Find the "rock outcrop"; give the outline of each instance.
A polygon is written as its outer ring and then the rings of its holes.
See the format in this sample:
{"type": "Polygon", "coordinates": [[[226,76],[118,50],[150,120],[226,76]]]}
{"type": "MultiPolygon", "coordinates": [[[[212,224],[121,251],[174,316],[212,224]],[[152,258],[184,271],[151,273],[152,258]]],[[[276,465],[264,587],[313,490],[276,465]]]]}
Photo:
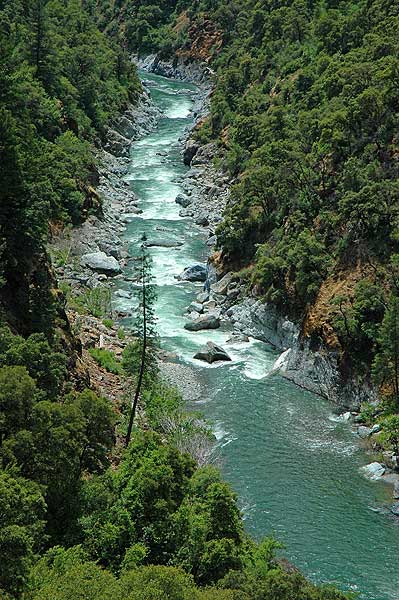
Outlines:
{"type": "Polygon", "coordinates": [[[207,362],[211,364],[218,361],[231,361],[232,359],[224,349],[210,341],[209,340],[204,348],[203,348],[194,355],[194,359],[201,360],[207,362]]]}

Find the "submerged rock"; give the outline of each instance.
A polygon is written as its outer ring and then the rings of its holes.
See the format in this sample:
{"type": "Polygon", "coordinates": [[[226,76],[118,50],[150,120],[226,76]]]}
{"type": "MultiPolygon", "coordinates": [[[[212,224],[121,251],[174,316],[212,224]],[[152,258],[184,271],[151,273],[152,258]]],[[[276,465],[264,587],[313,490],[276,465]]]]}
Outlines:
{"type": "Polygon", "coordinates": [[[183,245],[183,242],[174,240],[172,239],[149,239],[144,243],[148,247],[160,247],[171,248],[178,247],[183,245]]]}
{"type": "Polygon", "coordinates": [[[186,268],[179,276],[178,278],[182,280],[194,282],[205,282],[207,277],[207,270],[206,266],[200,264],[196,264],[186,268]]]}
{"type": "Polygon", "coordinates": [[[115,275],[121,273],[121,268],[117,260],[113,257],[108,255],[101,251],[99,252],[89,253],[82,256],[80,262],[81,266],[88,267],[93,270],[102,273],[109,275],[115,275]]]}
{"type": "Polygon", "coordinates": [[[231,358],[224,349],[210,341],[208,341],[205,346],[198,352],[194,356],[195,359],[201,360],[207,362],[211,364],[218,361],[231,361],[231,358]]]}
{"type": "Polygon", "coordinates": [[[217,316],[210,314],[204,314],[206,315],[201,315],[197,318],[192,321],[187,322],[184,326],[185,329],[189,331],[197,331],[207,329],[216,329],[220,327],[220,320],[217,316]]]}
{"type": "Polygon", "coordinates": [[[396,502],[395,504],[391,506],[390,510],[392,514],[399,517],[399,502],[396,502]]]}
{"type": "Polygon", "coordinates": [[[131,294],[130,292],[126,290],[120,289],[115,292],[115,296],[126,299],[130,299],[131,298],[131,294]]]}

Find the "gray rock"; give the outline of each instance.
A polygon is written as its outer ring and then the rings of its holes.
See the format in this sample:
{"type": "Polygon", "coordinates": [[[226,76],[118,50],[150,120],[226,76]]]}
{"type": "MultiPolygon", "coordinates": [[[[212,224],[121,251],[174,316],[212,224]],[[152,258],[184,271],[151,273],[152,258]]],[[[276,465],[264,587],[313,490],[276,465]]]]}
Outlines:
{"type": "Polygon", "coordinates": [[[238,288],[233,288],[235,289],[229,289],[227,292],[227,298],[230,300],[234,300],[239,297],[240,291],[238,288]]]}
{"type": "Polygon", "coordinates": [[[198,225],[205,226],[209,225],[209,221],[207,216],[205,215],[200,215],[200,216],[196,218],[195,223],[198,225]]]}
{"type": "Polygon", "coordinates": [[[96,272],[103,273],[107,275],[115,275],[121,273],[121,268],[118,262],[114,257],[106,255],[105,252],[100,251],[83,255],[80,261],[81,266],[88,267],[96,272]]]}
{"type": "Polygon", "coordinates": [[[144,243],[148,247],[160,247],[171,248],[178,247],[183,245],[183,242],[174,240],[172,239],[149,239],[144,243]]]}
{"type": "Polygon", "coordinates": [[[221,279],[215,283],[214,282],[211,286],[212,291],[217,294],[225,295],[229,286],[232,281],[234,274],[233,272],[229,272],[221,279]]]}
{"type": "Polygon", "coordinates": [[[195,302],[192,302],[187,310],[192,311],[199,313],[199,314],[203,312],[203,308],[204,308],[203,304],[195,302]]]}
{"type": "Polygon", "coordinates": [[[188,197],[183,194],[178,194],[175,199],[175,202],[180,205],[184,208],[186,208],[191,204],[191,200],[188,197]]]}
{"type": "Polygon", "coordinates": [[[358,434],[360,438],[364,439],[368,438],[371,434],[372,433],[372,429],[368,427],[363,426],[359,426],[361,427],[358,427],[357,434],[358,434]]]}
{"type": "Polygon", "coordinates": [[[347,422],[351,420],[351,412],[349,411],[346,412],[341,414],[340,416],[342,419],[342,421],[347,422]]]}
{"type": "Polygon", "coordinates": [[[246,335],[242,333],[233,333],[228,339],[226,342],[227,344],[242,343],[248,343],[250,338],[246,335]]]}
{"type": "Polygon", "coordinates": [[[373,462],[363,467],[362,468],[362,469],[367,477],[373,480],[376,480],[380,478],[384,475],[385,471],[385,467],[381,464],[377,462],[373,462]]]}
{"type": "Polygon", "coordinates": [[[196,264],[186,268],[178,277],[181,281],[182,280],[194,282],[205,282],[207,277],[207,270],[206,265],[196,264]]]}
{"type": "Polygon", "coordinates": [[[197,331],[207,329],[216,329],[220,327],[220,320],[218,316],[208,313],[209,314],[201,315],[192,321],[187,322],[184,326],[185,329],[189,331],[197,331]]]}
{"type": "Polygon", "coordinates": [[[208,341],[205,347],[195,354],[194,357],[196,359],[208,362],[210,364],[217,361],[231,361],[231,358],[224,349],[210,341],[208,341]]]}
{"type": "Polygon", "coordinates": [[[107,140],[104,147],[105,149],[115,156],[120,157],[127,157],[129,154],[129,149],[132,141],[128,139],[116,131],[109,128],[107,131],[107,140]]]}
{"type": "Polygon", "coordinates": [[[209,293],[204,291],[199,293],[196,298],[198,303],[203,303],[207,301],[208,301],[209,297],[209,293]]]}
{"type": "Polygon", "coordinates": [[[186,144],[183,155],[184,164],[189,165],[190,165],[192,160],[199,149],[200,145],[197,141],[190,139],[189,139],[186,144]]]}
{"type": "Polygon", "coordinates": [[[203,303],[203,306],[204,310],[209,311],[207,312],[215,310],[217,305],[216,304],[215,300],[210,299],[210,300],[207,301],[203,303]]]}
{"type": "Polygon", "coordinates": [[[121,252],[119,247],[115,244],[109,241],[100,241],[99,240],[98,245],[101,251],[110,256],[112,256],[117,259],[121,259],[121,252]]]}
{"type": "Polygon", "coordinates": [[[210,236],[206,242],[207,246],[211,247],[215,245],[217,242],[217,237],[216,235],[212,235],[211,238],[210,236]]]}
{"type": "Polygon", "coordinates": [[[192,217],[194,216],[194,212],[192,210],[188,209],[181,209],[179,212],[179,216],[182,217],[192,217]]]}
{"type": "Polygon", "coordinates": [[[378,424],[376,424],[372,426],[371,430],[371,434],[377,433],[381,431],[381,426],[378,424]]]}
{"type": "Polygon", "coordinates": [[[394,484],[393,494],[393,498],[395,499],[399,499],[399,481],[394,484]]]}
{"type": "Polygon", "coordinates": [[[390,510],[392,514],[399,517],[399,502],[396,503],[390,507],[390,510]]]}
{"type": "Polygon", "coordinates": [[[122,298],[129,299],[131,298],[131,293],[126,290],[124,290],[120,289],[115,292],[115,296],[122,298]]]}

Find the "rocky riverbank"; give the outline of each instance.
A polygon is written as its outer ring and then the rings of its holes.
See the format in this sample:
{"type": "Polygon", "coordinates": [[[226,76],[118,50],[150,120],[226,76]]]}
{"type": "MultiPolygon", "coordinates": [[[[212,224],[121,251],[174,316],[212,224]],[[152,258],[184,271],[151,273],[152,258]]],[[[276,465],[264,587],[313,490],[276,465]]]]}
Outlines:
{"type": "Polygon", "coordinates": [[[77,367],[87,381],[100,393],[105,395],[117,404],[125,392],[126,379],[103,369],[89,354],[90,348],[96,347],[111,351],[119,358],[130,339],[121,332],[117,324],[118,319],[128,315],[112,310],[111,291],[119,279],[124,278],[122,271],[130,257],[122,240],[127,222],[140,212],[137,198],[123,178],[127,171],[131,144],[156,127],[160,114],[152,102],[145,87],[136,106],[130,106],[107,131],[107,140],[103,148],[97,150],[97,168],[99,180],[96,192],[101,202],[101,212],[88,218],[80,227],[65,230],[54,237],[49,245],[49,249],[57,279],[66,297],[68,317],[74,333],[81,341],[82,355],[77,367]]]}

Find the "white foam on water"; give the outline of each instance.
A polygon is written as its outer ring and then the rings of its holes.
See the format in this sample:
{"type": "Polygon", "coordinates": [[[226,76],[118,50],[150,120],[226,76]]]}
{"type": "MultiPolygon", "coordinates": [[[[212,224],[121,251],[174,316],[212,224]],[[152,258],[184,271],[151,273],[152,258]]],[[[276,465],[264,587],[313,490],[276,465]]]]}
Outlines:
{"type": "Polygon", "coordinates": [[[192,101],[181,101],[176,103],[170,108],[165,111],[165,117],[172,119],[185,119],[189,117],[191,112],[192,105],[192,101]]]}

